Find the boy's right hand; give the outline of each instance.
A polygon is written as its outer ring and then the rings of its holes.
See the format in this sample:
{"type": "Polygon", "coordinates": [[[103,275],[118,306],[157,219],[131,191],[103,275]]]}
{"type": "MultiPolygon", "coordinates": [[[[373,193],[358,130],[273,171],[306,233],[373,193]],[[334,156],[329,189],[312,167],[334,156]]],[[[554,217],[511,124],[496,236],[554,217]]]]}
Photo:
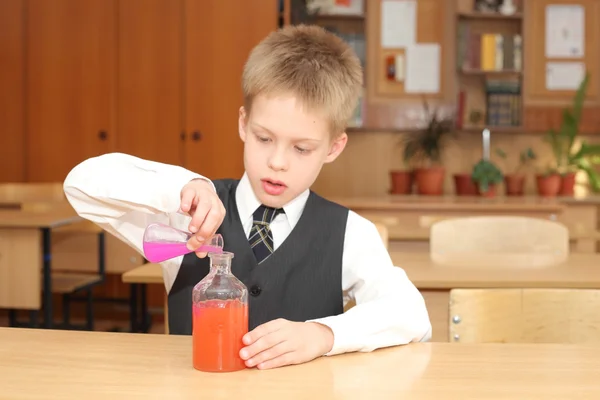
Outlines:
{"type": "MultiPolygon", "coordinates": [[[[194,179],[184,186],[181,192],[181,211],[189,214],[192,218],[188,230],[194,234],[187,243],[189,249],[194,250],[201,246],[205,241],[213,236],[223,221],[226,211],[220,199],[216,193],[212,185],[204,179],[194,179]]],[[[200,257],[205,257],[207,253],[196,253],[200,257]]]]}

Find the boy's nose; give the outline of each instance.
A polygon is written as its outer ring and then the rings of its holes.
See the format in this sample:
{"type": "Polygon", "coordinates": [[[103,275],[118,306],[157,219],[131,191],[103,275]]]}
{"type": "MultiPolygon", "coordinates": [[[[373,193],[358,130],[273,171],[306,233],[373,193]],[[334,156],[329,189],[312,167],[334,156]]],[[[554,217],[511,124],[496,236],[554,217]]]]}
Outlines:
{"type": "Polygon", "coordinates": [[[269,168],[275,171],[283,171],[287,170],[288,166],[287,158],[284,153],[285,152],[277,151],[271,155],[268,160],[268,164],[269,168]]]}

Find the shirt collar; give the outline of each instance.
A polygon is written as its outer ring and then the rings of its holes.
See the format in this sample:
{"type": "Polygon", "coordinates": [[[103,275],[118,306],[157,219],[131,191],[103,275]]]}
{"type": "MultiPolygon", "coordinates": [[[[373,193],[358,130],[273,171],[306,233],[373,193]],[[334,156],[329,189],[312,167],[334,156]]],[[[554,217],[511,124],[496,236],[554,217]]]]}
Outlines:
{"type": "MultiPolygon", "coordinates": [[[[235,195],[239,215],[242,223],[252,218],[253,213],[261,204],[251,187],[248,176],[245,172],[238,184],[235,195]]],[[[285,205],[283,207],[284,210],[292,230],[300,218],[309,195],[309,190],[307,189],[295,198],[285,205]]]]}

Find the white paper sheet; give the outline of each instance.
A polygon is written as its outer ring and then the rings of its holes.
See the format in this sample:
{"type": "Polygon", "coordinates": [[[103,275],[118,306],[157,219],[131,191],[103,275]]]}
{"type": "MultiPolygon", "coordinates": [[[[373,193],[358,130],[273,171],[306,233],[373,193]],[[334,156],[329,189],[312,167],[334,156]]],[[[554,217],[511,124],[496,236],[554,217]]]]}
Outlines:
{"type": "Polygon", "coordinates": [[[577,90],[585,75],[585,64],[581,62],[548,62],[546,65],[546,88],[549,90],[577,90]]]}
{"type": "Polygon", "coordinates": [[[415,0],[383,0],[381,4],[381,44],[383,48],[404,48],[415,43],[416,39],[416,14],[417,6],[415,0]]]}
{"type": "Polygon", "coordinates": [[[546,22],[545,45],[546,58],[580,58],[584,56],[585,28],[585,14],[584,7],[580,5],[559,5],[555,4],[546,6],[546,22]]]}
{"type": "Polygon", "coordinates": [[[406,93],[438,93],[440,89],[440,44],[416,44],[406,48],[406,62],[405,81],[404,88],[406,93]]]}

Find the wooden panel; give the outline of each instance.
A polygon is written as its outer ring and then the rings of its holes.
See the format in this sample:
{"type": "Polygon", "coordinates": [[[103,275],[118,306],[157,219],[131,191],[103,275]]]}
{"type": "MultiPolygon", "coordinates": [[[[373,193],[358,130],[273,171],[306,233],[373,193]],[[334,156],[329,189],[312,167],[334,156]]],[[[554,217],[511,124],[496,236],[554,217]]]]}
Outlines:
{"type": "MultiPolygon", "coordinates": [[[[367,87],[370,99],[378,98],[399,99],[415,99],[419,101],[423,95],[419,93],[405,93],[404,82],[390,81],[386,78],[385,60],[388,55],[395,55],[404,54],[404,49],[385,49],[381,47],[381,0],[369,2],[368,17],[367,45],[369,54],[367,64],[373,69],[368,72],[368,82],[367,87]]],[[[448,56],[447,40],[443,38],[447,35],[447,18],[451,7],[447,0],[419,0],[417,4],[416,39],[417,43],[440,43],[440,89],[438,93],[426,94],[426,98],[437,99],[445,99],[448,84],[445,65],[453,65],[453,63],[445,61],[448,56]]]]}
{"type": "Polygon", "coordinates": [[[24,118],[24,0],[5,0],[0,3],[0,86],[1,90],[0,97],[0,182],[19,182],[25,180],[24,118]]]}
{"type": "MultiPolygon", "coordinates": [[[[128,0],[119,2],[119,37],[118,62],[119,68],[118,103],[118,127],[117,150],[140,157],[170,164],[181,164],[182,144],[180,136],[182,128],[182,57],[183,35],[182,0],[128,0]]],[[[215,36],[209,36],[213,41],[215,36]]]]}
{"type": "Polygon", "coordinates": [[[114,63],[116,2],[112,0],[29,0],[27,30],[28,39],[27,52],[28,57],[27,92],[28,117],[27,136],[27,179],[32,182],[62,181],[73,166],[85,159],[109,151],[114,135],[113,123],[114,63]],[[105,141],[101,139],[99,131],[105,131],[108,137],[105,141]]]}
{"type": "Polygon", "coordinates": [[[186,50],[185,118],[188,139],[185,146],[185,167],[211,178],[240,177],[243,173],[243,144],[238,135],[238,112],[243,103],[241,79],[244,64],[251,49],[272,31],[277,28],[278,14],[277,0],[218,1],[185,0],[186,50]],[[189,139],[193,132],[199,132],[202,137],[198,140],[189,139]]]}
{"type": "MultiPolygon", "coordinates": [[[[524,127],[527,132],[547,132],[550,128],[559,129],[561,125],[563,117],[563,107],[553,106],[537,106],[524,108],[524,127]]],[[[582,134],[600,134],[600,106],[591,106],[583,108],[579,131],[582,134]]],[[[566,101],[565,105],[568,105],[566,101]]]]}
{"type": "Polygon", "coordinates": [[[0,229],[0,308],[31,309],[41,309],[41,262],[42,258],[41,249],[41,237],[38,229],[0,229]]]}
{"type": "Polygon", "coordinates": [[[600,13],[600,1],[596,0],[530,0],[524,2],[526,21],[524,25],[524,61],[525,71],[524,90],[525,96],[524,101],[526,106],[543,104],[562,105],[570,105],[575,91],[565,90],[546,90],[545,72],[547,61],[583,61],[591,75],[588,90],[588,103],[600,104],[600,80],[598,76],[600,72],[600,49],[597,45],[600,41],[600,24],[598,24],[597,17],[600,13]],[[545,28],[546,7],[551,4],[581,4],[585,9],[585,34],[584,57],[577,59],[550,59],[545,56],[545,28]]]}

